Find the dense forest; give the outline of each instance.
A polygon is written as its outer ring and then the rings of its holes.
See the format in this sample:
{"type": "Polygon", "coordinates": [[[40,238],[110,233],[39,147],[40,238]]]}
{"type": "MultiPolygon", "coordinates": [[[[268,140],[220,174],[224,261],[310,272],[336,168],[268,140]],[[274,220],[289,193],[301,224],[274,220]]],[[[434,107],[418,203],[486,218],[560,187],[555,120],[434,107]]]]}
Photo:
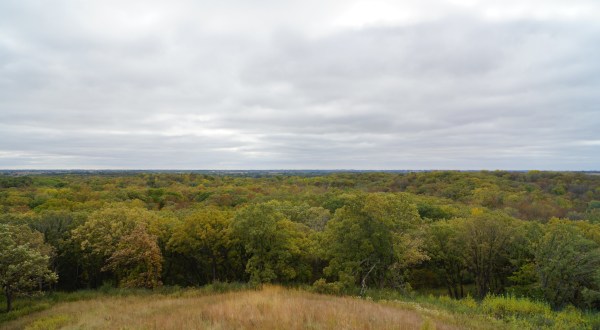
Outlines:
{"type": "Polygon", "coordinates": [[[0,180],[0,280],[8,310],[14,298],[32,291],[55,290],[69,291],[109,286],[120,287],[197,286],[217,282],[275,283],[285,285],[309,285],[323,293],[360,295],[370,288],[387,288],[402,292],[438,290],[455,299],[471,296],[476,299],[505,294],[545,301],[557,310],[573,305],[583,310],[600,310],[600,176],[589,173],[531,172],[468,172],[435,171],[414,173],[326,173],[264,174],[134,173],[1,175],[0,180]]]}

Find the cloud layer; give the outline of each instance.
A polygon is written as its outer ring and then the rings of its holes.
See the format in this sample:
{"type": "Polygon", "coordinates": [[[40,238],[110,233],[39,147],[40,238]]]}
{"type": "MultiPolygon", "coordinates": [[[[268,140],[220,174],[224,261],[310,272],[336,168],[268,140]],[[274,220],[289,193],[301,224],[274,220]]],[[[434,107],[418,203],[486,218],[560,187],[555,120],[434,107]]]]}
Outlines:
{"type": "Polygon", "coordinates": [[[222,1],[207,5],[192,1],[52,1],[12,0],[0,2],[0,168],[285,169],[536,169],[581,170],[600,169],[600,2],[593,0],[545,1],[356,1],[222,1]]]}

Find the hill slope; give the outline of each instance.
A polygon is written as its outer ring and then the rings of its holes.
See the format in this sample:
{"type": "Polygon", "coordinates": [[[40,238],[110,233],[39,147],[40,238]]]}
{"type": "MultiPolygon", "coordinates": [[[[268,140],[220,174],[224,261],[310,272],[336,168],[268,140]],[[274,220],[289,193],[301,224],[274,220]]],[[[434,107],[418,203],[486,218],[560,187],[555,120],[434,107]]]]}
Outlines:
{"type": "Polygon", "coordinates": [[[157,295],[147,296],[107,297],[93,300],[73,302],[59,304],[45,311],[27,316],[3,325],[6,329],[49,329],[77,329],[81,328],[108,329],[126,328],[131,329],[338,329],[456,329],[438,317],[432,318],[422,311],[405,309],[398,307],[350,297],[332,297],[276,287],[267,287],[260,291],[247,291],[205,296],[184,296],[178,297],[157,295]]]}

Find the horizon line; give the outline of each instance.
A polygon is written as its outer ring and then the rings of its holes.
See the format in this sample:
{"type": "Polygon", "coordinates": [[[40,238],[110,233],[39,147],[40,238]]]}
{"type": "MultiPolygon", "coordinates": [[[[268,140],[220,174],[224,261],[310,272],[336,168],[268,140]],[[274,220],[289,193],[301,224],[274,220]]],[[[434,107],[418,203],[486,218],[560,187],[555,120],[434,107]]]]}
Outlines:
{"type": "Polygon", "coordinates": [[[280,171],[305,172],[310,171],[333,172],[341,172],[345,171],[352,172],[397,172],[441,171],[496,172],[527,172],[531,171],[550,172],[600,172],[600,169],[573,169],[567,170],[545,169],[487,169],[483,168],[479,169],[458,169],[436,168],[426,168],[412,169],[408,168],[402,169],[363,169],[341,168],[332,169],[312,168],[293,169],[285,168],[243,169],[245,168],[231,169],[202,169],[156,168],[94,168],[90,169],[82,168],[50,168],[46,169],[26,168],[0,168],[0,172],[13,171],[23,172],[26,171],[46,172],[51,171],[110,171],[115,172],[138,171],[148,172],[163,171],[181,171],[179,172],[194,171],[223,172],[234,172],[245,171],[249,172],[280,171]]]}

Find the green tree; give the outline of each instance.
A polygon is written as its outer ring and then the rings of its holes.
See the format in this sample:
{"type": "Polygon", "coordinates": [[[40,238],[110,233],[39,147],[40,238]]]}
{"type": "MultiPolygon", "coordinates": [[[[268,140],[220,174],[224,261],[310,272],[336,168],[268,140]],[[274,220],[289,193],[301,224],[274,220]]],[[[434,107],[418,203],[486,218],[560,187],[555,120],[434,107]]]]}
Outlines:
{"type": "Polygon", "coordinates": [[[49,264],[52,248],[48,245],[44,243],[42,234],[32,230],[26,226],[16,226],[0,224],[0,272],[0,285],[4,291],[7,303],[6,311],[12,310],[12,302],[16,294],[28,292],[37,289],[41,290],[44,283],[54,283],[57,279],[57,275],[49,269],[49,264]]]}
{"type": "Polygon", "coordinates": [[[537,284],[537,275],[535,269],[535,256],[536,242],[539,242],[544,233],[544,225],[538,222],[520,222],[516,229],[518,234],[511,243],[511,251],[510,262],[514,271],[507,278],[512,286],[506,288],[511,294],[519,296],[527,296],[536,299],[542,299],[539,288],[537,284]]]}
{"type": "Polygon", "coordinates": [[[327,222],[328,222],[331,217],[330,211],[328,209],[321,207],[312,207],[305,203],[294,203],[287,201],[282,202],[274,202],[273,206],[287,218],[294,222],[301,223],[316,231],[323,231],[327,222]]]}
{"type": "Polygon", "coordinates": [[[587,301],[590,304],[597,303],[600,283],[600,250],[597,243],[585,237],[584,233],[573,223],[567,220],[553,219],[548,225],[545,233],[540,241],[535,255],[536,269],[539,279],[539,284],[546,300],[556,307],[561,307],[570,303],[581,307],[589,298],[596,301],[587,301]]]}
{"type": "Polygon", "coordinates": [[[464,287],[463,287],[466,270],[465,255],[466,247],[466,243],[461,236],[461,226],[462,222],[458,221],[447,220],[433,223],[427,228],[424,248],[430,258],[430,264],[434,266],[446,287],[450,296],[458,299],[464,297],[464,287]]]}
{"type": "Polygon", "coordinates": [[[474,209],[473,215],[466,219],[462,220],[461,236],[466,246],[464,254],[467,268],[475,278],[478,296],[482,298],[490,292],[499,293],[503,291],[507,284],[507,277],[516,270],[510,259],[514,253],[513,244],[519,236],[517,220],[500,212],[485,212],[479,209],[474,209]]]}
{"type": "Polygon", "coordinates": [[[167,245],[168,250],[178,253],[191,259],[193,263],[196,263],[197,267],[192,267],[188,266],[188,269],[197,269],[202,275],[204,282],[210,282],[220,280],[226,280],[226,271],[228,267],[227,262],[232,263],[237,258],[231,253],[235,243],[231,233],[232,212],[223,211],[213,207],[209,207],[195,212],[187,216],[173,229],[173,233],[167,245]]]}
{"type": "Polygon", "coordinates": [[[246,264],[246,271],[250,276],[250,280],[255,283],[284,282],[310,277],[310,268],[306,259],[309,244],[306,227],[302,225],[291,221],[278,211],[276,203],[270,202],[269,203],[253,204],[248,205],[237,212],[233,224],[234,235],[240,239],[249,258],[246,264]]]}
{"type": "Polygon", "coordinates": [[[403,194],[390,194],[378,193],[356,195],[346,201],[345,205],[337,210],[332,220],[328,222],[324,235],[323,244],[323,252],[329,264],[324,270],[326,275],[340,282],[344,286],[349,287],[359,283],[364,290],[370,283],[381,287],[387,284],[393,286],[402,285],[402,271],[406,266],[417,263],[427,258],[420,248],[421,244],[419,240],[409,234],[411,229],[415,228],[421,221],[416,206],[403,194]]]}
{"type": "Polygon", "coordinates": [[[70,239],[71,230],[86,221],[87,214],[80,212],[56,211],[45,211],[33,217],[29,222],[30,227],[40,232],[44,235],[45,242],[54,248],[55,255],[52,259],[52,263],[51,268],[59,275],[59,280],[55,286],[59,289],[74,290],[78,288],[80,284],[77,277],[79,270],[78,259],[80,255],[73,245],[70,239]]]}

